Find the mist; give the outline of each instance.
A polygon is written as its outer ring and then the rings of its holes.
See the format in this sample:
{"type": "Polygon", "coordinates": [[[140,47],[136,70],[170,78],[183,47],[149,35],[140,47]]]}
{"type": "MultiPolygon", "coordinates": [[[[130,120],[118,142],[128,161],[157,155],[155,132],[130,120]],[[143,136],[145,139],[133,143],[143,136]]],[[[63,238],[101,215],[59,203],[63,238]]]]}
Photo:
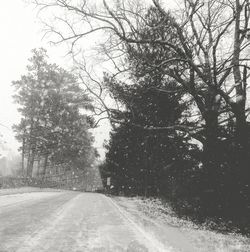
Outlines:
{"type": "Polygon", "coordinates": [[[9,176],[18,175],[18,171],[20,170],[21,166],[21,157],[18,153],[14,151],[9,147],[8,148],[7,142],[3,141],[1,141],[0,144],[0,176],[9,176]]]}

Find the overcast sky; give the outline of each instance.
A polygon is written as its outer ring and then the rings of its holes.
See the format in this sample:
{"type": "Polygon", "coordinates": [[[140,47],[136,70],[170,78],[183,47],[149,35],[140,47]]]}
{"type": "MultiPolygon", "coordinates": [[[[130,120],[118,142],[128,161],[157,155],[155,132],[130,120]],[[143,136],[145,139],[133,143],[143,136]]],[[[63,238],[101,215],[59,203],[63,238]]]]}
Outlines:
{"type": "Polygon", "coordinates": [[[25,66],[27,63],[27,58],[29,57],[31,48],[42,46],[38,34],[39,27],[35,19],[35,15],[30,8],[25,7],[25,4],[20,0],[10,0],[1,2],[0,15],[0,27],[1,33],[0,48],[1,52],[0,65],[1,72],[0,77],[0,132],[4,135],[4,139],[7,141],[7,145],[13,149],[16,149],[17,143],[14,138],[12,131],[10,130],[13,123],[17,123],[20,118],[17,112],[12,98],[13,92],[11,85],[11,81],[18,79],[25,70],[25,66]]]}
{"type": "MultiPolygon", "coordinates": [[[[52,62],[55,62],[65,68],[66,61],[65,56],[66,51],[61,48],[55,47],[51,47],[46,40],[42,40],[43,35],[41,22],[37,18],[36,11],[33,7],[26,4],[21,0],[9,0],[7,1],[2,1],[0,11],[0,28],[1,34],[0,47],[1,53],[0,62],[1,66],[0,83],[0,133],[3,134],[7,146],[16,151],[19,145],[15,139],[11,128],[14,123],[19,123],[20,117],[17,111],[17,107],[13,102],[12,96],[13,94],[13,89],[10,83],[14,80],[18,80],[21,74],[25,74],[26,68],[28,58],[31,56],[31,51],[33,48],[44,47],[48,50],[48,54],[52,62]]],[[[105,126],[102,126],[102,128],[96,131],[95,136],[97,140],[97,146],[101,148],[103,140],[107,135],[107,131],[105,126]]]]}

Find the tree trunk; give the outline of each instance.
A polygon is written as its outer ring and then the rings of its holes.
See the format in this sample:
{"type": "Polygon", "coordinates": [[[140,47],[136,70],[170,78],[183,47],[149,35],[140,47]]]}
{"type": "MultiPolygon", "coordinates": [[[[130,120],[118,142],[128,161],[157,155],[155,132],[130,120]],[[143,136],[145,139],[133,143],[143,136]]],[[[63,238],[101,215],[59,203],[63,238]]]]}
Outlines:
{"type": "Polygon", "coordinates": [[[36,147],[33,147],[30,154],[29,153],[29,158],[27,166],[27,175],[28,177],[32,177],[34,162],[35,156],[35,152],[34,148],[36,147]]]}
{"type": "Polygon", "coordinates": [[[221,151],[219,151],[218,130],[218,115],[217,111],[210,110],[206,113],[205,118],[205,137],[206,139],[203,148],[203,171],[201,181],[200,180],[202,190],[201,192],[201,204],[203,211],[203,215],[213,215],[217,204],[216,203],[219,192],[219,180],[218,182],[219,176],[219,171],[220,165],[219,156],[218,156],[221,151]]]}
{"type": "Polygon", "coordinates": [[[21,173],[22,171],[22,176],[24,176],[24,171],[25,167],[24,169],[25,154],[25,139],[23,136],[22,147],[22,169],[21,173]]]}
{"type": "Polygon", "coordinates": [[[209,111],[208,111],[205,116],[205,124],[206,122],[205,129],[205,137],[206,139],[203,150],[204,156],[204,160],[206,164],[206,165],[211,166],[213,167],[216,162],[217,158],[217,153],[216,149],[218,148],[218,115],[217,111],[211,111],[213,110],[209,111]]]}
{"type": "Polygon", "coordinates": [[[37,165],[37,177],[41,176],[40,175],[40,171],[41,161],[40,157],[39,157],[37,165]]]}
{"type": "Polygon", "coordinates": [[[32,162],[32,158],[34,149],[33,142],[34,141],[33,138],[34,119],[32,116],[31,120],[29,136],[28,144],[29,146],[28,151],[27,168],[27,177],[31,176],[32,175],[31,173],[33,168],[33,164],[31,164],[35,161],[32,162]]]}
{"type": "Polygon", "coordinates": [[[235,0],[235,22],[234,41],[234,45],[233,62],[232,60],[233,66],[233,73],[235,85],[236,99],[236,103],[233,110],[236,118],[236,138],[237,144],[239,149],[242,150],[247,148],[247,125],[245,113],[246,97],[247,75],[247,67],[245,66],[242,73],[240,63],[240,59],[241,47],[242,41],[243,43],[242,36],[240,30],[242,20],[241,19],[241,12],[243,8],[239,0],[235,0]]]}
{"type": "Polygon", "coordinates": [[[30,164],[31,155],[31,151],[29,148],[28,153],[28,155],[26,167],[26,176],[29,177],[30,173],[29,175],[30,168],[29,170],[30,164]]]}
{"type": "Polygon", "coordinates": [[[149,168],[150,170],[149,163],[149,158],[148,154],[149,156],[148,148],[149,140],[149,136],[147,136],[145,137],[145,141],[144,158],[144,184],[143,182],[144,186],[143,190],[144,192],[144,197],[148,197],[148,184],[149,168]]]}
{"type": "Polygon", "coordinates": [[[234,165],[236,169],[236,174],[238,174],[238,178],[236,178],[237,182],[239,183],[239,187],[238,191],[239,195],[238,197],[243,197],[242,200],[243,204],[247,204],[243,196],[244,195],[249,197],[250,193],[250,168],[249,170],[250,154],[249,148],[250,143],[249,139],[250,133],[248,132],[248,128],[245,114],[245,110],[241,107],[238,112],[237,116],[236,117],[236,128],[235,137],[236,147],[234,155],[234,159],[235,159],[234,165]]]}
{"type": "Polygon", "coordinates": [[[46,173],[47,166],[48,162],[48,155],[47,153],[44,160],[43,171],[42,173],[43,177],[45,177],[46,173]]]}
{"type": "Polygon", "coordinates": [[[245,112],[245,105],[243,104],[238,103],[236,106],[237,106],[237,111],[234,113],[236,118],[236,129],[235,133],[236,137],[236,141],[237,141],[240,149],[248,147],[247,146],[247,124],[245,112]]]}

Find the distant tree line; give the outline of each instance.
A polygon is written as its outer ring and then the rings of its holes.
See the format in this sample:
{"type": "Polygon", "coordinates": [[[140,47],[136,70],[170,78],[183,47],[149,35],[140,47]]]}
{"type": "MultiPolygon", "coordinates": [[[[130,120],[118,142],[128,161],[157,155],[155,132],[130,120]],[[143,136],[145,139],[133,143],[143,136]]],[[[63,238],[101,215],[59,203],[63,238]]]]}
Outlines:
{"type": "MultiPolygon", "coordinates": [[[[178,12],[167,11],[167,4],[154,0],[148,6],[138,1],[103,1],[102,9],[86,1],[80,3],[64,1],[48,1],[38,0],[36,4],[53,8],[58,6],[67,14],[52,26],[48,24],[49,31],[55,35],[59,35],[56,43],[71,41],[73,48],[90,34],[102,31],[103,38],[99,46],[105,56],[114,66],[112,73],[105,73],[103,79],[99,82],[91,77],[86,67],[80,67],[89,77],[86,86],[94,84],[107,91],[117,106],[110,108],[104,103],[103,109],[113,128],[110,141],[107,145],[106,161],[101,167],[103,178],[111,177],[113,192],[129,195],[162,196],[170,200],[179,212],[193,215],[202,219],[213,216],[218,219],[231,220],[245,231],[249,232],[250,180],[250,134],[248,92],[249,70],[249,38],[250,4],[248,0],[223,1],[213,0],[206,1],[184,0],[178,12]],[[66,25],[67,29],[60,29],[62,24],[66,25]],[[70,15],[74,15],[75,19],[73,23],[70,15]]],[[[94,92],[94,96],[103,101],[101,95],[94,92]]]]}
{"type": "Polygon", "coordinates": [[[45,49],[34,49],[32,57],[29,59],[30,63],[27,68],[27,74],[22,76],[20,80],[13,82],[16,92],[14,98],[19,107],[18,109],[21,115],[21,122],[13,127],[17,138],[21,144],[20,149],[22,153],[22,174],[31,177],[34,173],[34,165],[36,164],[38,175],[44,176],[49,165],[55,168],[59,165],[65,169],[84,169],[92,164],[96,156],[96,151],[93,147],[93,137],[89,131],[93,124],[93,120],[83,112],[92,108],[91,101],[87,95],[83,93],[74,75],[61,68],[57,65],[48,63],[45,49]]]}

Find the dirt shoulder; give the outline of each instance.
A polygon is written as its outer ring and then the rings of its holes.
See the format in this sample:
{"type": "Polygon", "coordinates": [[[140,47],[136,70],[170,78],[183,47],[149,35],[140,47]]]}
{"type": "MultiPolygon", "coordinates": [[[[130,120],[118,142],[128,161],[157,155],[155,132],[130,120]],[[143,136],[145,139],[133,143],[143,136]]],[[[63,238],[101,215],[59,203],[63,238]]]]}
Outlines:
{"type": "Polygon", "coordinates": [[[113,197],[112,199],[128,213],[135,222],[158,239],[162,244],[173,246],[173,251],[196,252],[194,251],[209,252],[250,252],[250,239],[241,235],[231,232],[233,233],[224,234],[210,230],[208,224],[201,226],[196,225],[191,221],[178,218],[171,208],[167,204],[163,204],[159,199],[145,199],[137,197],[130,198],[122,197],[113,197]]]}

